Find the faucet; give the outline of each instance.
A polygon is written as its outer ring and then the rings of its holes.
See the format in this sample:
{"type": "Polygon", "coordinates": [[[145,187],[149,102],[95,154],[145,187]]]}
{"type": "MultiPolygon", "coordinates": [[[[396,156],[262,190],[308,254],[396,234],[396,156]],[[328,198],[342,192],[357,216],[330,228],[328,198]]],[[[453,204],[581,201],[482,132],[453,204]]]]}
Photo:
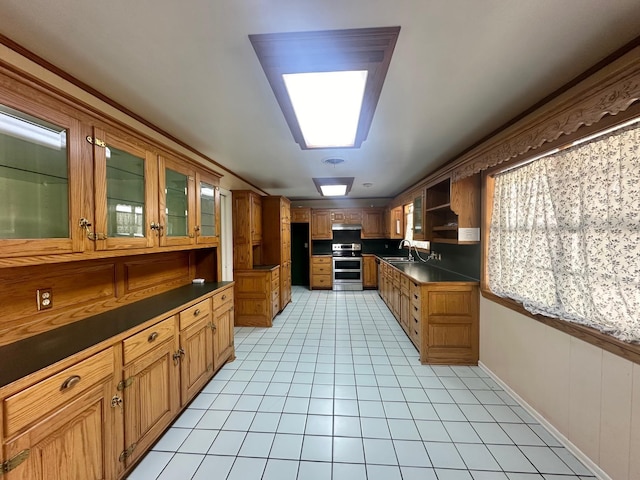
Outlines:
{"type": "Polygon", "coordinates": [[[413,261],[414,259],[411,253],[411,245],[412,247],[410,240],[406,239],[402,239],[400,243],[398,248],[401,249],[402,249],[405,242],[408,244],[408,255],[407,260],[409,261],[413,261]]]}

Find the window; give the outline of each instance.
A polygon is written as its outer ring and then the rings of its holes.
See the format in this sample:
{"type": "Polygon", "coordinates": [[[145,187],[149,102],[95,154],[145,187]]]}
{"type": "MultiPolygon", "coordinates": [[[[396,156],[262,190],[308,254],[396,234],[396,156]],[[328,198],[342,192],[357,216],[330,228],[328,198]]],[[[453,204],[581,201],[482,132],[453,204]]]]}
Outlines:
{"type": "Polygon", "coordinates": [[[520,302],[527,311],[592,327],[625,342],[640,343],[640,126],[637,122],[631,126],[529,163],[521,167],[495,175],[487,257],[487,276],[488,286],[493,294],[520,302]]]}

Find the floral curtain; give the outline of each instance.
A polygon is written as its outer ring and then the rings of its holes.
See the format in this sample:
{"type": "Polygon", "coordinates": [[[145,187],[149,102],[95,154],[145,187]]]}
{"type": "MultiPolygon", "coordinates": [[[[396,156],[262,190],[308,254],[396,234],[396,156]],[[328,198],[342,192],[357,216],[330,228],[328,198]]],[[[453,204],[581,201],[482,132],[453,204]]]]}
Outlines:
{"type": "Polygon", "coordinates": [[[496,294],[521,302],[528,311],[593,327],[626,342],[640,343],[640,125],[635,125],[496,176],[492,219],[490,227],[488,269],[489,289],[496,294]]]}

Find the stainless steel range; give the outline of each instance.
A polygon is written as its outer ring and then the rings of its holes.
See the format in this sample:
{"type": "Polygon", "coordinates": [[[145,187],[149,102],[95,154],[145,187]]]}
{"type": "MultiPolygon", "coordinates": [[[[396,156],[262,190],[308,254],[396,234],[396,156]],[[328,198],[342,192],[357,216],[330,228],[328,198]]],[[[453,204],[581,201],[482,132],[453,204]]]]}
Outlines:
{"type": "Polygon", "coordinates": [[[333,290],[338,291],[346,291],[363,290],[362,275],[361,243],[351,243],[349,244],[332,244],[333,270],[333,290]]]}

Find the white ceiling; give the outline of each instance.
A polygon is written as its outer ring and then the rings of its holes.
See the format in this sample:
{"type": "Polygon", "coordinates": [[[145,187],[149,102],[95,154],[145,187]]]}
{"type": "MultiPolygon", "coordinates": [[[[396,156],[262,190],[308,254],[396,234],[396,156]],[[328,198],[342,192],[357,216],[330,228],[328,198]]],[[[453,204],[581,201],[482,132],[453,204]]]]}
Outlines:
{"type": "Polygon", "coordinates": [[[1,33],[210,157],[267,192],[292,198],[319,198],[311,177],[355,176],[350,198],[392,197],[640,34],[640,2],[636,0],[188,0],[113,0],[105,3],[94,0],[1,0],[0,5],[1,33]],[[360,149],[304,151],[295,143],[249,41],[248,34],[389,26],[401,25],[401,31],[367,140],[360,149]],[[335,167],[322,164],[322,158],[341,156],[347,162],[335,167]]]}

